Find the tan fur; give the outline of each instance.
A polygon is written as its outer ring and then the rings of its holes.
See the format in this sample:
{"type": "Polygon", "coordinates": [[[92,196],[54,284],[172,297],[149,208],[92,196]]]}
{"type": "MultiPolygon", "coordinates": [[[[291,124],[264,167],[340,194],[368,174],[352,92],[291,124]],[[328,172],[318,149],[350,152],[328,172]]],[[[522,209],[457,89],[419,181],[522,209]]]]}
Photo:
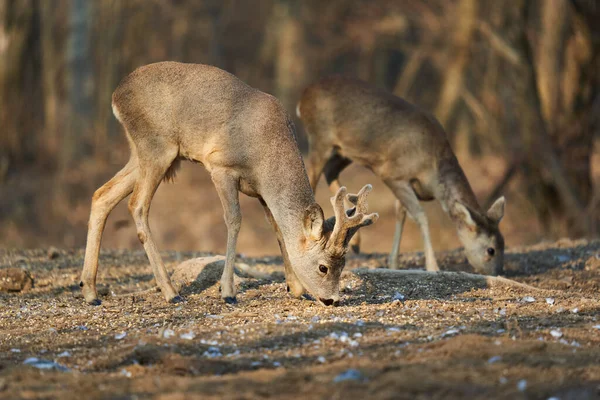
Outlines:
{"type": "MultiPolygon", "coordinates": [[[[315,233],[323,233],[323,211],[315,201],[296,141],[293,124],[282,106],[274,97],[252,88],[225,71],[205,65],[162,62],[141,67],[124,78],[113,94],[112,106],[115,116],[124,127],[131,149],[131,158],[122,171],[96,192],[93,198],[81,284],[86,301],[98,304],[95,284],[101,236],[107,216],[119,201],[133,192],[128,207],[135,222],[138,235],[148,256],[158,285],[168,301],[180,301],[172,285],[150,231],[148,217],[151,200],[161,180],[173,180],[180,162],[185,159],[200,163],[209,171],[221,201],[228,230],[226,263],[221,281],[221,295],[228,301],[234,301],[236,292],[232,277],[236,244],[241,222],[238,191],[259,198],[277,234],[286,265],[286,278],[294,294],[300,296],[305,289],[326,304],[336,303],[339,297],[339,280],[345,249],[329,245],[327,239],[315,233]],[[312,215],[312,237],[306,238],[303,228],[312,215]],[[324,275],[319,272],[319,265],[330,266],[329,272],[324,275]]],[[[377,215],[364,215],[364,219],[375,220],[377,215]]]]}
{"type": "Polygon", "coordinates": [[[443,128],[432,115],[400,98],[360,81],[339,76],[331,76],[320,81],[305,89],[296,111],[303,123],[309,139],[309,153],[308,169],[311,186],[315,189],[322,173],[333,192],[340,186],[338,179],[339,173],[353,161],[370,169],[388,185],[398,199],[396,232],[393,249],[390,256],[390,266],[396,269],[399,244],[406,211],[419,224],[425,244],[427,270],[439,270],[431,245],[427,218],[418,201],[438,199],[455,223],[470,262],[479,272],[490,274],[500,272],[503,262],[504,242],[497,225],[503,214],[504,198],[499,199],[493,218],[489,217],[480,207],[463,171],[450,146],[443,128]],[[493,248],[496,253],[492,258],[487,253],[487,248],[493,248]]]}

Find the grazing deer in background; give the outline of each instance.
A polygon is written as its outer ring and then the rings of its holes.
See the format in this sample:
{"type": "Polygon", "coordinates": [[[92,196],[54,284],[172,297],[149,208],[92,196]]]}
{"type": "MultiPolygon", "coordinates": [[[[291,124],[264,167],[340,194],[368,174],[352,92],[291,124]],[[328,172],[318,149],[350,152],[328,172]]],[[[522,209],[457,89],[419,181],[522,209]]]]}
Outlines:
{"type": "MultiPolygon", "coordinates": [[[[336,76],[323,79],[305,90],[296,110],[304,125],[309,141],[309,152],[308,166],[310,183],[314,191],[323,172],[331,191],[339,190],[338,176],[342,170],[354,161],[371,170],[384,181],[396,197],[396,229],[389,261],[390,268],[398,269],[398,253],[406,212],[415,220],[421,231],[424,243],[427,271],[439,271],[432,246],[427,219],[419,201],[439,200],[444,210],[454,222],[468,260],[477,272],[485,274],[500,274],[503,268],[504,241],[499,229],[499,223],[503,217],[505,200],[501,196],[486,213],[481,209],[461,167],[451,148],[443,128],[433,116],[402,99],[357,80],[336,76]]],[[[358,234],[352,247],[358,252],[358,234]]]]}
{"type": "Polygon", "coordinates": [[[130,193],[129,210],[135,222],[137,233],[149,259],[157,284],[167,301],[175,303],[182,300],[173,287],[151,233],[148,218],[151,200],[161,180],[173,178],[181,160],[186,159],[203,164],[210,173],[223,207],[228,233],[225,265],[221,280],[221,296],[228,303],[235,303],[236,290],[233,279],[236,243],[241,224],[238,192],[258,198],[275,230],[284,260],[288,289],[297,298],[306,290],[324,305],[337,304],[339,299],[339,281],[349,240],[360,227],[369,225],[377,220],[378,214],[367,214],[366,196],[370,190],[369,184],[352,198],[358,205],[348,210],[344,209],[345,188],[340,188],[332,199],[335,217],[325,220],[320,206],[316,203],[296,141],[293,124],[281,105],[274,97],[250,87],[229,73],[212,66],[169,62],[162,62],[141,67],[123,79],[111,97],[113,112],[124,127],[131,150],[130,160],[122,170],[93,194],[84,264],[80,285],[87,303],[98,305],[96,279],[101,238],[107,217],[114,207],[130,193]]]}

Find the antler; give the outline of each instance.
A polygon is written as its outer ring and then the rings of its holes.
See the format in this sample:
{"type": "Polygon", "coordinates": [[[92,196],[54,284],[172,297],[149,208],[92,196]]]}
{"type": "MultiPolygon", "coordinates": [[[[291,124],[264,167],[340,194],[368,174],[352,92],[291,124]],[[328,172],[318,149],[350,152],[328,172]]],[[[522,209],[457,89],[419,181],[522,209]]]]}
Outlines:
{"type": "Polygon", "coordinates": [[[357,195],[347,194],[347,188],[341,187],[334,196],[330,199],[334,210],[335,218],[335,223],[333,231],[328,242],[328,246],[334,246],[340,250],[345,251],[352,236],[362,227],[370,225],[377,221],[378,217],[378,213],[367,214],[368,209],[367,202],[367,196],[373,187],[369,184],[363,187],[357,195]],[[346,210],[344,206],[344,199],[346,195],[349,202],[353,203],[356,206],[346,210]]]}

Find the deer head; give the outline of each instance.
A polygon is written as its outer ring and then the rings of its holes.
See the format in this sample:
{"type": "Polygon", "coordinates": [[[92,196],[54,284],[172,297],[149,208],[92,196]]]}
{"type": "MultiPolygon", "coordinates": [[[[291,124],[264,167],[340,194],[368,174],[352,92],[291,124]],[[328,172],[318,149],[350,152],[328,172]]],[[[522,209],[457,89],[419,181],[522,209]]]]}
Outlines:
{"type": "Polygon", "coordinates": [[[334,212],[334,216],[325,221],[321,207],[315,203],[307,208],[304,219],[304,249],[300,253],[299,259],[293,260],[294,270],[302,285],[324,305],[336,305],[339,301],[339,282],[342,271],[345,265],[345,256],[348,249],[348,244],[353,235],[362,227],[373,224],[379,217],[377,213],[367,214],[367,195],[372,189],[371,185],[365,185],[357,195],[347,195],[346,187],[341,187],[331,199],[334,212]],[[346,210],[344,206],[345,197],[355,206],[346,210]]]}
{"type": "Polygon", "coordinates": [[[503,273],[504,253],[504,239],[499,229],[499,224],[504,214],[505,199],[502,197],[495,201],[486,213],[480,213],[465,205],[457,202],[454,207],[454,213],[457,214],[460,222],[457,229],[459,237],[464,246],[466,256],[469,262],[478,273],[489,275],[497,275],[503,273]]]}

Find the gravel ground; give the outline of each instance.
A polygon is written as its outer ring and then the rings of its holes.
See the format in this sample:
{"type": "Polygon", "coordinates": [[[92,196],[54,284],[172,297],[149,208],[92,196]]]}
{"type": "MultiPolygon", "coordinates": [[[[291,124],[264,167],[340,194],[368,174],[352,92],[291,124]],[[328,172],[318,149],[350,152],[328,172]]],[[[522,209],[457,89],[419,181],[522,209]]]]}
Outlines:
{"type": "MultiPolygon", "coordinates": [[[[78,285],[84,250],[39,249],[33,250],[0,250],[0,270],[12,267],[25,269],[35,280],[34,287],[23,292],[0,292],[0,398],[155,398],[168,399],[191,398],[427,398],[594,399],[600,397],[600,241],[564,241],[508,250],[505,276],[539,289],[474,286],[451,280],[411,280],[370,271],[385,266],[387,254],[350,255],[342,281],[342,306],[328,309],[308,300],[290,299],[286,293],[280,257],[239,258],[256,269],[272,275],[272,280],[238,276],[238,305],[230,306],[221,301],[215,275],[181,289],[186,301],[176,305],[166,304],[161,294],[153,290],[153,276],[143,251],[102,251],[98,281],[104,300],[100,307],[85,305],[78,285]]],[[[441,267],[447,270],[468,270],[464,257],[457,251],[438,254],[441,267]]],[[[209,254],[185,252],[162,252],[170,271],[184,260],[209,254]]],[[[405,268],[423,268],[422,253],[403,254],[401,262],[405,268]]]]}

